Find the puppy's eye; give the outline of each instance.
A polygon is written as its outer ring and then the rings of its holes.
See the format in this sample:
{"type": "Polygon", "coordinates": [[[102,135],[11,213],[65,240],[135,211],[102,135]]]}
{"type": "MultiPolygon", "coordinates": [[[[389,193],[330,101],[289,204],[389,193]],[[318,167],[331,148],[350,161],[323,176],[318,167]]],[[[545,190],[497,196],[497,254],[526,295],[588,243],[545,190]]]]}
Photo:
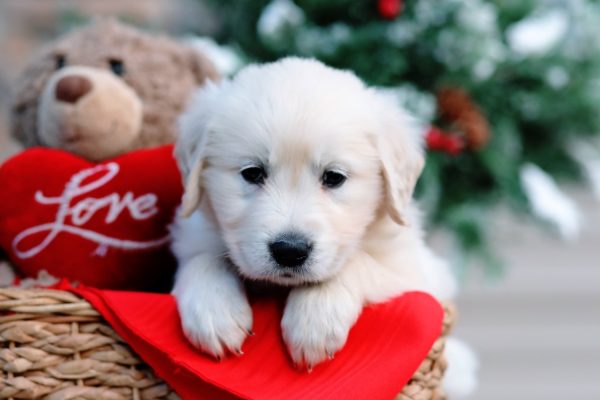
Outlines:
{"type": "Polygon", "coordinates": [[[119,76],[123,76],[125,72],[125,69],[123,61],[118,59],[110,59],[109,62],[110,67],[113,73],[119,76]]]}
{"type": "Polygon", "coordinates": [[[347,177],[341,173],[336,171],[330,171],[332,170],[323,172],[322,183],[325,187],[333,189],[339,187],[346,181],[347,177]]]}
{"type": "Polygon", "coordinates": [[[249,183],[259,185],[263,183],[266,178],[266,172],[264,168],[257,166],[253,166],[243,169],[241,172],[242,177],[249,183]]]}
{"type": "Polygon", "coordinates": [[[55,58],[55,67],[57,70],[62,68],[66,66],[66,56],[62,55],[56,55],[55,58]]]}

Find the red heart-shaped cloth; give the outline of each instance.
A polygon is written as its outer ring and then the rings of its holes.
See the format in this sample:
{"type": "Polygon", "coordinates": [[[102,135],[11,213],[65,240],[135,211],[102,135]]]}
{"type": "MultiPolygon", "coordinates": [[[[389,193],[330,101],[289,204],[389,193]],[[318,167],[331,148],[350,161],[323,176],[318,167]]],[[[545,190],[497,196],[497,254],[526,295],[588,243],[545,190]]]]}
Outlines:
{"type": "Polygon", "coordinates": [[[350,400],[377,399],[393,399],[410,379],[441,333],[443,312],[438,302],[426,293],[410,292],[383,304],[367,307],[351,330],[345,347],[336,354],[334,359],[319,365],[310,373],[296,370],[289,359],[281,335],[280,322],[285,298],[251,298],[254,321],[253,328],[255,335],[246,339],[243,349],[245,354],[239,357],[231,356],[218,363],[191,346],[183,334],[174,298],[170,295],[108,291],[82,287],[73,290],[87,299],[146,362],[184,399],[207,400],[254,399],[258,400],[279,399],[293,400],[310,399],[341,399],[350,400]]]}
{"type": "Polygon", "coordinates": [[[36,277],[40,270],[46,270],[53,276],[101,288],[153,290],[168,289],[175,269],[175,262],[169,250],[169,235],[168,226],[180,201],[182,193],[181,179],[174,159],[172,145],[137,151],[100,163],[92,163],[62,150],[34,148],[25,151],[5,162],[0,168],[0,186],[4,195],[0,207],[0,245],[23,276],[36,277]]]}

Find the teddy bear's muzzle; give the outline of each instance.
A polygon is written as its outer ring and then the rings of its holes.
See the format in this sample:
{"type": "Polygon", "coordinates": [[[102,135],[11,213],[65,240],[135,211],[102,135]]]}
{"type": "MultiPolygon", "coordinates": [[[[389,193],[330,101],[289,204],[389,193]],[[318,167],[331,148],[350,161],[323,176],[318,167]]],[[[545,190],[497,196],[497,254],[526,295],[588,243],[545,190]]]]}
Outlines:
{"type": "Polygon", "coordinates": [[[39,102],[38,117],[38,136],[44,145],[64,149],[93,161],[114,157],[131,150],[140,134],[142,122],[142,104],[138,96],[121,78],[106,70],[82,66],[69,66],[56,72],[47,82],[39,102]]]}

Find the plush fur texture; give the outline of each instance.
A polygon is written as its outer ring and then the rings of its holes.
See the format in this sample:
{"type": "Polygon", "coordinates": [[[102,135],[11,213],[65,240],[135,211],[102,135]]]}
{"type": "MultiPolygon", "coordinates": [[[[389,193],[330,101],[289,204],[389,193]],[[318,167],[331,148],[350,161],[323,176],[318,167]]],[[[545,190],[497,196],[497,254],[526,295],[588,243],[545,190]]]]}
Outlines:
{"type": "Polygon", "coordinates": [[[351,73],[333,69],[313,60],[290,58],[275,63],[244,68],[233,80],[209,85],[199,91],[180,122],[181,133],[176,152],[186,184],[182,213],[191,217],[178,219],[173,228],[173,249],[180,263],[174,289],[186,334],[193,343],[214,356],[221,357],[228,352],[238,353],[252,326],[252,318],[242,279],[261,280],[292,287],[281,324],[284,338],[294,361],[309,368],[335,354],[345,343],[348,332],[366,304],[384,301],[407,290],[426,290],[441,298],[453,297],[455,284],[445,264],[432,253],[424,243],[418,213],[411,201],[412,191],[423,164],[420,138],[406,113],[390,99],[367,87],[351,73]],[[269,254],[268,243],[291,230],[301,232],[313,242],[313,251],[302,267],[291,271],[278,267],[269,254]],[[250,184],[241,177],[240,171],[251,165],[264,165],[268,175],[262,185],[250,184]],[[340,171],[348,177],[341,187],[331,189],[324,186],[321,179],[326,170],[340,171]]]}
{"type": "Polygon", "coordinates": [[[455,400],[467,399],[471,396],[477,387],[478,383],[479,360],[476,354],[468,344],[454,337],[447,338],[445,349],[445,355],[448,362],[448,367],[445,373],[443,385],[444,390],[450,399],[455,400]]]}
{"type": "Polygon", "coordinates": [[[100,19],[85,27],[77,29],[48,45],[26,69],[16,88],[12,110],[12,135],[27,147],[39,145],[61,148],[95,161],[114,157],[131,150],[173,142],[175,138],[175,119],[189,99],[190,93],[207,79],[216,80],[218,75],[212,63],[197,51],[166,37],[153,36],[110,19],[100,19]],[[90,83],[90,90],[74,103],[56,100],[57,86],[60,79],[69,76],[83,77],[90,83]],[[123,73],[119,75],[111,71],[111,63],[118,64],[123,73]]]}

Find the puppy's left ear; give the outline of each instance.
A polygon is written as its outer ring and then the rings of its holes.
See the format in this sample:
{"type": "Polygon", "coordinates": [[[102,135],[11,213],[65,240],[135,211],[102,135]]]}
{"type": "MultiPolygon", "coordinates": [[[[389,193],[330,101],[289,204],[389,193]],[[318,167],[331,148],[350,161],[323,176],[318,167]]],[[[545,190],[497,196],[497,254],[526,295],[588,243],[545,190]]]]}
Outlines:
{"type": "Polygon", "coordinates": [[[379,153],[384,183],[384,204],[389,215],[395,222],[401,225],[407,225],[406,211],[411,201],[415,186],[424,166],[424,159],[420,134],[416,124],[403,108],[399,106],[391,99],[386,98],[378,94],[380,102],[379,112],[380,118],[380,126],[376,136],[376,146],[379,153]]]}

